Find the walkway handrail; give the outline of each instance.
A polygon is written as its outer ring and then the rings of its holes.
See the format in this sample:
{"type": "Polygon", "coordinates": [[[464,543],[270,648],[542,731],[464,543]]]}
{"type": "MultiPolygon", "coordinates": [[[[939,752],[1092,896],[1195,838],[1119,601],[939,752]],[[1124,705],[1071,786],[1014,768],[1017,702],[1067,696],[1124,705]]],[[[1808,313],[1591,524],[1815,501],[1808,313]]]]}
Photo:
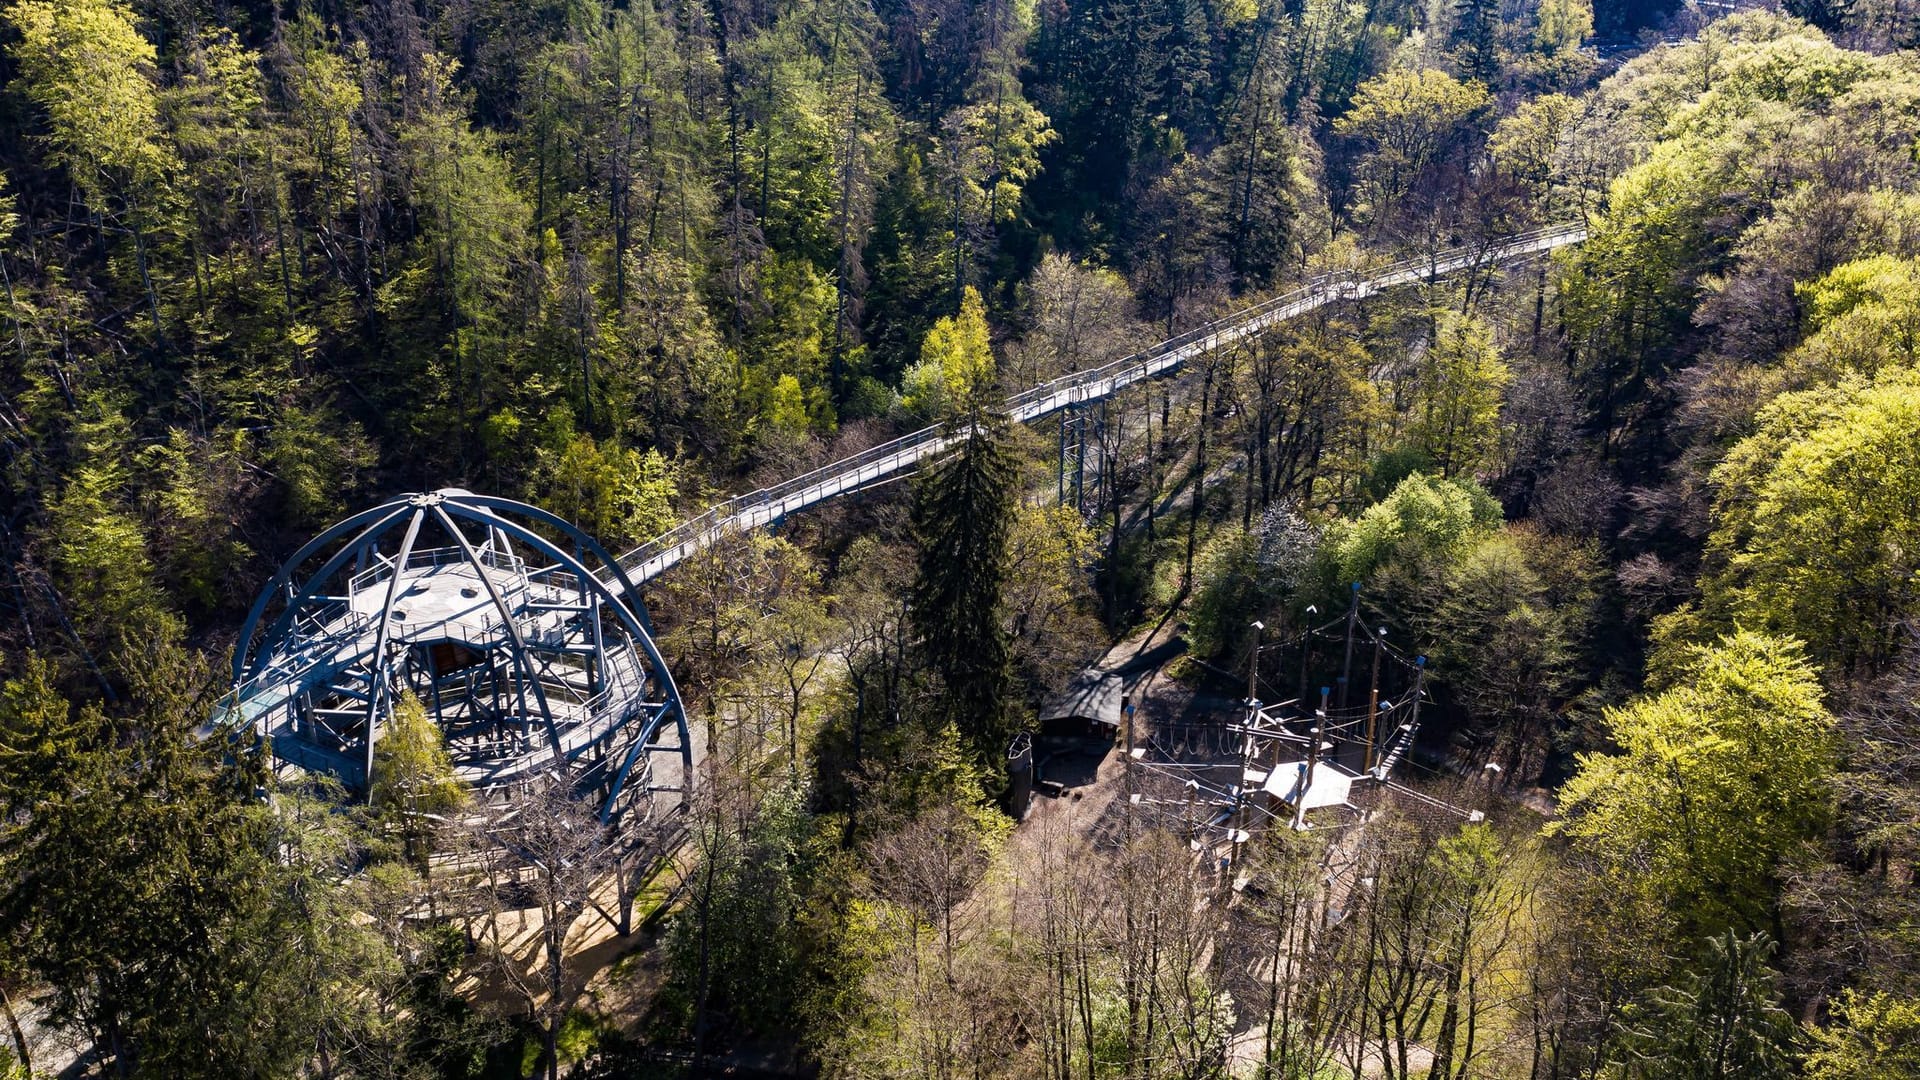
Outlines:
{"type": "MultiPolygon", "coordinates": [[[[1387,288],[1552,250],[1585,239],[1585,226],[1572,224],[1541,228],[1485,244],[1464,246],[1392,263],[1365,272],[1319,274],[1300,287],[1196,327],[1143,350],[1096,367],[1068,374],[1010,396],[1003,407],[1010,418],[1025,423],[1076,404],[1103,399],[1134,383],[1170,371],[1191,357],[1236,340],[1257,335],[1274,323],[1301,315],[1337,300],[1365,298],[1387,288]]],[[[953,441],[946,424],[938,423],[755,491],[726,499],[617,558],[636,585],[650,579],[727,533],[771,523],[791,512],[912,468],[953,441]]]]}

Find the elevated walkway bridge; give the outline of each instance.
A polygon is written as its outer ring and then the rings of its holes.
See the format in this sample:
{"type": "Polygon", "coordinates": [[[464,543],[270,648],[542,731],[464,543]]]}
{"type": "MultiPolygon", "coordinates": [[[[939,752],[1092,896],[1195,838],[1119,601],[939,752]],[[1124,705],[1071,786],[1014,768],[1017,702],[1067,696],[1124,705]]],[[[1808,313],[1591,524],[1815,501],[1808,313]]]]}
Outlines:
{"type": "MultiPolygon", "coordinates": [[[[263,738],[280,766],[335,777],[348,789],[371,799],[383,765],[376,748],[406,699],[443,735],[451,769],[488,804],[507,807],[497,835],[510,841],[512,796],[548,776],[565,775],[575,795],[590,800],[601,820],[654,844],[670,819],[660,813],[669,794],[683,807],[695,781],[695,747],[677,687],[655,643],[638,593],[642,584],[729,535],[775,524],[790,514],[912,471],[967,436],[965,426],[937,424],[766,488],[726,500],[617,559],[572,524],[534,506],[453,488],[401,496],[336,523],[293,554],[258,594],[235,648],[232,688],[209,721],[208,730],[263,738]]],[[[1300,287],[1129,356],[1022,391],[1007,399],[1004,414],[1023,424],[1107,400],[1132,385],[1177,372],[1188,361],[1333,303],[1364,299],[1390,288],[1515,262],[1584,240],[1583,227],[1562,225],[1358,273],[1321,275],[1300,287]]],[[[1418,711],[1397,742],[1387,739],[1374,772],[1383,780],[1413,738],[1418,711]]],[[[1251,722],[1278,743],[1295,734],[1256,708],[1251,722]]],[[[1269,786],[1284,803],[1286,772],[1269,786]]],[[[1278,770],[1262,761],[1262,785],[1278,770]]],[[[1369,719],[1394,715],[1383,702],[1369,719]]]]}
{"type": "MultiPolygon", "coordinates": [[[[1517,261],[1580,242],[1587,237],[1584,225],[1560,225],[1398,262],[1361,274],[1321,274],[1300,287],[1104,365],[1064,376],[1008,397],[1003,410],[1013,421],[1030,422],[1088,403],[1102,401],[1135,384],[1175,372],[1188,361],[1216,349],[1259,336],[1276,325],[1337,302],[1365,299],[1391,288],[1517,261]]],[[[726,536],[773,525],[793,513],[911,471],[965,438],[965,431],[936,424],[782,482],[726,500],[617,558],[627,580],[639,587],[726,536]]],[[[619,588],[612,575],[602,575],[609,588],[619,588]]]]}

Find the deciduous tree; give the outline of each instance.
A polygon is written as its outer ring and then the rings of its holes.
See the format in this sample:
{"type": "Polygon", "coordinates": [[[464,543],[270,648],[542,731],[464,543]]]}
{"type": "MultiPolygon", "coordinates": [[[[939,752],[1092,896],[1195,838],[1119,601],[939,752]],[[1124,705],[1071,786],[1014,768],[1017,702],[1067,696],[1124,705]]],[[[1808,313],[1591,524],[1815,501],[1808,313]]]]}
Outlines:
{"type": "Polygon", "coordinates": [[[1836,736],[1814,671],[1795,642],[1742,630],[1712,645],[1688,647],[1671,674],[1671,687],[1605,712],[1605,723],[1620,752],[1582,754],[1578,773],[1560,793],[1564,818],[1548,827],[1602,857],[1620,887],[1649,889],[1701,934],[1768,925],[1785,857],[1828,824],[1834,802],[1830,782],[1835,766],[1836,736]]]}

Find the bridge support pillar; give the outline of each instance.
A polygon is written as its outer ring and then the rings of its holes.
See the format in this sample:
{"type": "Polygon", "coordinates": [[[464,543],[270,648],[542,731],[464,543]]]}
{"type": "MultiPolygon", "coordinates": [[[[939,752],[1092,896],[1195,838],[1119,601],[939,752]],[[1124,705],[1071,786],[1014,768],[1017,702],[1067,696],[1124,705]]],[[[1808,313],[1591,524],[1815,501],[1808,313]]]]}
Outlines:
{"type": "Polygon", "coordinates": [[[1061,505],[1072,505],[1084,518],[1097,513],[1105,458],[1102,440],[1105,428],[1107,403],[1104,399],[1096,403],[1080,403],[1067,406],[1060,413],[1057,501],[1061,505]]]}
{"type": "Polygon", "coordinates": [[[1089,419],[1081,405],[1068,405],[1060,414],[1059,448],[1057,498],[1059,505],[1072,505],[1078,512],[1085,513],[1084,490],[1089,419]]]}

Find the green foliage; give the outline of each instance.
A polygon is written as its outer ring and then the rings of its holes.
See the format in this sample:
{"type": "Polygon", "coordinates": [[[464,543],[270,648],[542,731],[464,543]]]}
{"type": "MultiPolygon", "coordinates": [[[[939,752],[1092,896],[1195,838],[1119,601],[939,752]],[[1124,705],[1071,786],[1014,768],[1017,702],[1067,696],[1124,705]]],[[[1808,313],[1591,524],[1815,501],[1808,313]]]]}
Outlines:
{"type": "MultiPolygon", "coordinates": [[[[1200,191],[1190,191],[1187,210],[1200,211],[1215,250],[1224,253],[1237,281],[1257,288],[1272,284],[1278,274],[1318,242],[1324,229],[1324,200],[1313,175],[1319,148],[1286,123],[1298,112],[1296,73],[1290,67],[1295,58],[1280,49],[1261,50],[1246,77],[1246,86],[1224,120],[1221,145],[1198,163],[1190,178],[1200,181],[1200,191]]],[[[1207,236],[1187,237],[1191,253],[1207,236]]]]}
{"type": "Polygon", "coordinates": [[[1560,58],[1576,51],[1594,31],[1594,13],[1592,3],[1587,0],[1542,0],[1537,12],[1534,40],[1535,48],[1550,58],[1560,58]]]}
{"type": "Polygon", "coordinates": [[[42,657],[30,654],[24,660],[19,675],[0,684],[0,798],[9,813],[29,810],[41,798],[57,790],[64,776],[78,763],[97,738],[107,719],[93,709],[76,716],[72,705],[55,689],[53,666],[42,657]]]}
{"type": "Polygon", "coordinates": [[[957,315],[938,319],[928,331],[921,347],[921,362],[907,373],[903,384],[903,404],[912,412],[931,418],[945,418],[972,413],[990,404],[998,387],[984,304],[977,290],[969,285],[964,291],[957,315]]]}
{"type": "Polygon", "coordinates": [[[1761,932],[1742,939],[1729,930],[1711,939],[1709,952],[1681,985],[1654,991],[1630,1028],[1628,1041],[1632,1055],[1627,1074],[1637,1080],[1787,1080],[1796,1075],[1798,1032],[1789,1014],[1780,1006],[1776,975],[1768,966],[1775,945],[1761,932]]]}
{"type": "Polygon", "coordinates": [[[1436,671],[1471,715],[1461,735],[1475,755],[1497,761],[1510,777],[1531,776],[1544,766],[1549,744],[1560,734],[1561,712],[1590,668],[1585,648],[1606,574],[1596,546],[1549,536],[1517,525],[1473,540],[1445,573],[1442,594],[1415,619],[1415,632],[1434,658],[1436,671]]]}
{"type": "MultiPolygon", "coordinates": [[[[934,831],[936,821],[946,822],[954,831],[957,844],[969,850],[977,847],[983,856],[994,852],[1013,825],[992,803],[1004,779],[991,761],[980,760],[964,729],[954,723],[943,723],[936,727],[917,725],[905,732],[896,755],[879,774],[892,789],[882,794],[874,811],[876,832],[900,829],[916,821],[927,831],[934,831]]],[[[1004,761],[1004,744],[998,749],[1004,761]]]]}
{"type": "Polygon", "coordinates": [[[37,775],[30,812],[12,819],[0,836],[0,910],[11,950],[45,992],[54,1022],[85,1025],[117,1068],[136,1076],[294,1074],[319,1036],[349,1045],[379,1038],[377,1000],[364,995],[391,959],[336,886],[353,857],[338,812],[314,814],[295,797],[271,806],[252,797],[260,777],[248,752],[194,736],[211,708],[205,662],[163,636],[139,642],[140,668],[130,684],[131,714],[110,727],[96,712],[85,712],[67,734],[49,733],[61,710],[38,669],[6,689],[9,765],[37,775]]]}
{"type": "Polygon", "coordinates": [[[1019,342],[1009,347],[1007,361],[1010,389],[1019,389],[1100,364],[1113,356],[1129,351],[1139,329],[1130,317],[1135,302],[1127,278],[1115,271],[1052,252],[1045,256],[1020,285],[1018,291],[1025,329],[1019,342]]]}
{"type": "MultiPolygon", "coordinates": [[[[1588,938],[1631,937],[1603,961],[1540,955],[1526,971],[1474,917],[1507,890],[1488,830],[1408,844],[1374,894],[1406,904],[1397,937],[1329,936],[1404,967],[1431,1007],[1402,1017],[1448,1076],[1507,1069],[1506,1048],[1469,1052],[1472,999],[1532,994],[1478,1029],[1555,1055],[1545,1070],[1681,1075],[1714,1022],[1737,1017],[1754,1071],[1772,1069],[1759,959],[1744,999],[1689,982],[1639,1012],[1647,1058],[1610,1064],[1617,1010],[1657,967],[1665,926],[1770,925],[1776,886],[1816,838],[1842,857],[1796,877],[1785,926],[1796,996],[1862,984],[1899,963],[1907,846],[1903,713],[1881,705],[1901,622],[1916,616],[1913,357],[1920,338],[1920,84],[1908,55],[1844,49],[1792,19],[1745,11],[1631,58],[1588,93],[1588,1],[1076,0],[1063,6],[798,2],[682,9],[620,2],[312,5],[267,19],[250,5],[2,0],[11,95],[0,161],[0,487],[0,638],[0,987],[32,989],[134,1075],[473,1075],[519,1050],[452,990],[468,945],[418,913],[449,909],[392,849],[396,831],[417,860],[458,794],[438,731],[406,697],[377,745],[372,815],[269,783],[245,748],[190,738],[209,712],[204,665],[180,640],[215,642],[268,563],[368,495],[455,483],[527,496],[619,547],[665,529],[682,494],[741,490],[820,458],[827,438],[868,446],[925,417],[974,428],[916,495],[917,576],[881,493],[864,504],[832,598],[796,542],[755,537],[686,562],[664,586],[666,645],[733,767],[694,834],[704,853],[668,935],[669,1002],[707,1010],[708,1051],[726,1034],[804,1038],[878,1074],[1165,1071],[1215,1071],[1243,1010],[1187,950],[1213,928],[1146,937],[1123,919],[1191,883],[1183,841],[1155,886],[1090,879],[1083,922],[1047,902],[999,905],[995,887],[1038,882],[987,800],[1025,695],[1050,689],[1100,641],[1086,585],[1100,538],[1071,508],[1022,507],[1015,447],[985,413],[1000,392],[993,329],[1010,331],[1003,375],[1018,387],[1113,359],[1269,288],[1584,213],[1593,236],[1536,295],[1528,274],[1474,274],[1463,291],[1331,309],[1191,363],[1198,378],[1111,426],[1111,581],[1182,546],[1164,512],[1192,509],[1194,645],[1233,657],[1249,622],[1354,582],[1431,656],[1459,753],[1545,768],[1605,666],[1629,684],[1637,625],[1593,622],[1614,605],[1598,551],[1634,556],[1632,617],[1678,599],[1711,524],[1698,602],[1657,630],[1671,644],[1745,630],[1796,635],[1825,667],[1853,740],[1838,788],[1862,823],[1836,830],[1824,788],[1835,750],[1811,671],[1769,638],[1655,652],[1655,694],[1607,714],[1622,753],[1588,756],[1567,795],[1570,858],[1599,866],[1588,938]],[[1634,492],[1632,527],[1600,548],[1509,525],[1474,476],[1518,503],[1535,480],[1591,459],[1634,492]],[[1067,972],[1071,934],[1083,960],[1058,1038],[1032,969],[1067,972]],[[1849,937],[1809,908],[1838,895],[1873,928],[1849,937]],[[1040,950],[1030,921],[1060,918],[1040,950]]],[[[1897,1074],[1911,1036],[1905,997],[1838,996],[1809,1065],[1820,1076],[1897,1074]]],[[[1801,7],[1878,44],[1906,17],[1874,1],[1801,7]]],[[[1355,996],[1329,982],[1314,1009],[1355,996]]]]}
{"type": "Polygon", "coordinates": [[[1891,654],[1900,621],[1920,611],[1920,564],[1909,538],[1920,534],[1920,378],[1903,371],[1871,384],[1852,380],[1830,388],[1785,395],[1761,411],[1758,431],[1735,447],[1712,475],[1718,490],[1710,548],[1713,570],[1703,579],[1703,614],[1710,625],[1738,624],[1793,635],[1806,643],[1816,660],[1841,667],[1879,664],[1891,654]]]}
{"type": "Polygon", "coordinates": [[[545,471],[542,501],[547,508],[606,545],[619,549],[663,533],[675,523],[672,503],[678,492],[678,469],[656,450],[638,451],[622,445],[603,446],[587,434],[572,435],[545,471]]]}
{"type": "Polygon", "coordinates": [[[118,503],[127,476],[116,464],[104,464],[76,469],[56,501],[48,509],[45,537],[61,587],[74,606],[74,617],[88,646],[102,652],[161,627],[172,627],[176,621],[154,579],[154,569],[141,523],[118,503]]]}
{"type": "Polygon", "coordinates": [[[1048,692],[1080,664],[1086,641],[1096,639],[1099,630],[1091,621],[1092,596],[1091,571],[1098,552],[1098,536],[1079,513],[1067,505],[1046,506],[1024,503],[1016,508],[1009,528],[1005,606],[1010,625],[1013,660],[1031,691],[1048,692]]]}
{"type": "Polygon", "coordinates": [[[286,410],[266,437],[263,454],[282,490],[285,521],[291,527],[314,530],[342,516],[347,509],[345,496],[356,488],[359,475],[373,464],[374,452],[359,424],[329,409],[311,407],[286,410]]]}
{"type": "Polygon", "coordinates": [[[834,333],[835,292],[829,280],[810,264],[798,259],[775,258],[762,265],[759,287],[765,314],[750,326],[748,354],[751,361],[743,381],[744,402],[756,408],[763,438],[776,446],[792,447],[802,444],[811,430],[830,434],[836,422],[826,384],[829,354],[834,333]]]}
{"type": "Polygon", "coordinates": [[[408,857],[423,866],[431,850],[432,839],[441,829],[441,820],[464,804],[466,796],[446,748],[444,735],[428,716],[424,707],[409,689],[394,702],[375,743],[369,802],[401,838],[408,857]]]}
{"type": "Polygon", "coordinates": [[[47,114],[49,163],[65,168],[101,213],[115,209],[104,202],[114,198],[134,198],[177,168],[173,150],[161,137],[155,91],[148,75],[157,56],[154,47],[135,30],[133,11],[115,0],[22,0],[7,9],[6,18],[21,35],[14,49],[28,96],[47,114]]]}
{"type": "Polygon", "coordinates": [[[1671,688],[1606,711],[1605,724],[1620,752],[1581,754],[1578,773],[1561,792],[1562,819],[1549,826],[1603,860],[1620,888],[1650,889],[1690,926],[1707,933],[1766,924],[1774,902],[1783,859],[1826,826],[1832,813],[1837,741],[1817,678],[1795,642],[1742,631],[1709,646],[1690,647],[1671,688]]]}
{"type": "Polygon", "coordinates": [[[1366,192],[1366,212],[1376,219],[1384,218],[1449,148],[1459,126],[1489,103],[1487,88],[1476,82],[1463,82],[1442,70],[1427,68],[1418,70],[1392,69],[1362,84],[1353,97],[1352,107],[1334,125],[1339,134],[1357,137],[1371,148],[1360,166],[1366,192]]]}
{"type": "Polygon", "coordinates": [[[1254,620],[1270,621],[1280,616],[1280,606],[1297,598],[1320,552],[1321,531],[1287,506],[1271,506],[1251,532],[1226,526],[1209,538],[1195,556],[1193,593],[1187,609],[1192,644],[1197,655],[1229,659],[1235,663],[1243,656],[1254,620]]]}
{"type": "Polygon", "coordinates": [[[1200,655],[1216,657],[1228,654],[1231,643],[1243,640],[1252,621],[1265,610],[1267,597],[1257,559],[1259,545],[1257,535],[1231,527],[1215,534],[1202,545],[1195,558],[1193,596],[1187,613],[1193,648],[1200,655]]]}
{"type": "Polygon", "coordinates": [[[1556,155],[1578,117],[1580,102],[1563,94],[1543,94],[1528,101],[1512,114],[1499,121],[1490,139],[1488,148],[1495,166],[1526,187],[1535,200],[1546,205],[1540,209],[1550,210],[1556,155]]]}
{"type": "Polygon", "coordinates": [[[748,665],[773,650],[772,639],[780,624],[772,617],[785,600],[816,602],[811,589],[818,576],[811,556],[786,539],[755,532],[702,552],[669,580],[665,592],[672,624],[664,639],[669,654],[678,657],[676,673],[684,685],[700,686],[715,695],[748,665]]]}
{"type": "MultiPolygon", "coordinates": [[[[569,1076],[578,1075],[580,1067],[607,1038],[607,1025],[584,1011],[576,1009],[568,1012],[562,1020],[555,1042],[558,1065],[569,1076]]],[[[523,1076],[540,1076],[545,1065],[544,1040],[530,1036],[523,1041],[519,1072],[523,1076]]]]}
{"type": "MultiPolygon", "coordinates": [[[[990,887],[987,877],[1004,848],[1013,823],[983,801],[983,773],[953,727],[946,727],[923,745],[930,782],[899,803],[905,813],[867,847],[864,860],[868,885],[847,923],[847,950],[860,956],[859,981],[849,988],[825,1049],[843,1068],[881,1075],[925,1075],[927,1064],[956,1060],[955,1017],[963,1011],[981,1017],[980,1004],[1000,1005],[990,988],[994,967],[964,952],[968,918],[962,908],[978,890],[990,887]]],[[[1003,1055],[1004,1048],[992,1047],[975,1060],[1003,1055]]]]}
{"type": "Polygon", "coordinates": [[[769,396],[763,419],[770,437],[782,440],[803,440],[810,425],[804,391],[797,376],[785,374],[778,378],[769,396]]]}
{"type": "Polygon", "coordinates": [[[976,758],[997,774],[1016,723],[1014,704],[1009,698],[1009,643],[1003,619],[1007,576],[1008,539],[1014,514],[1014,462],[1006,445],[1005,421],[983,412],[971,417],[972,430],[951,455],[919,483],[913,509],[913,529],[920,546],[918,573],[912,586],[912,616],[926,663],[945,683],[944,715],[964,734],[976,758]]]}
{"type": "Polygon", "coordinates": [[[232,581],[231,567],[245,564],[253,554],[245,544],[231,535],[231,525],[244,484],[241,462],[251,449],[244,438],[234,434],[199,444],[178,428],[170,430],[167,441],[149,446],[139,454],[136,488],[159,506],[145,516],[155,523],[150,546],[156,558],[156,574],[169,594],[200,610],[237,609],[249,600],[232,581]]]}
{"type": "Polygon", "coordinates": [[[771,791],[739,829],[719,822],[704,824],[695,900],[676,915],[668,931],[667,955],[676,998],[690,1006],[705,993],[707,1007],[726,1017],[740,1031],[769,1034],[792,1030],[803,1007],[807,937],[795,929],[796,922],[809,917],[803,906],[809,884],[811,821],[804,811],[804,792],[792,786],[771,791]]]}
{"type": "Polygon", "coordinates": [[[65,170],[96,215],[103,241],[110,237],[109,222],[118,222],[133,238],[134,275],[123,264],[114,268],[121,279],[137,278],[155,339],[164,344],[160,292],[150,253],[151,240],[171,225],[169,181],[179,169],[179,159],[158,125],[158,103],[148,76],[156,51],[133,27],[132,12],[114,0],[87,0],[74,4],[24,0],[6,9],[5,18],[21,35],[13,50],[27,97],[47,116],[47,164],[65,170]]]}
{"type": "Polygon", "coordinates": [[[733,450],[739,432],[727,433],[744,390],[731,357],[722,345],[714,320],[701,298],[698,271],[682,257],[660,248],[643,255],[629,255],[621,280],[627,299],[617,314],[616,332],[598,340],[603,349],[596,378],[615,426],[646,434],[664,443],[686,438],[733,450]]]}
{"type": "Polygon", "coordinates": [[[415,437],[446,439],[464,448],[474,422],[540,385],[517,377],[512,350],[513,320],[527,308],[516,288],[516,266],[526,258],[531,214],[490,138],[471,127],[453,78],[453,62],[431,53],[423,58],[416,92],[422,106],[400,134],[400,153],[409,195],[422,223],[426,242],[417,263],[390,283],[381,299],[388,314],[416,319],[435,309],[444,314],[450,332],[443,349],[425,357],[416,378],[391,388],[438,407],[419,410],[415,437]]]}
{"type": "Polygon", "coordinates": [[[1497,503],[1473,481],[1436,479],[1417,472],[1399,483],[1385,499],[1366,509],[1357,520],[1339,523],[1328,535],[1329,550],[1339,581],[1364,581],[1390,563],[1416,567],[1447,560],[1471,535],[1497,525],[1503,516],[1497,503]]]}
{"type": "MultiPolygon", "coordinates": [[[[1715,22],[1692,41],[1644,58],[1610,81],[1585,110],[1579,128],[1562,144],[1561,175],[1578,183],[1583,203],[1598,210],[1587,243],[1561,258],[1568,331],[1576,356],[1576,377],[1610,439],[1622,440],[1631,460],[1656,453],[1663,435],[1647,407],[1698,344],[1695,327],[1708,326],[1741,367],[1773,363],[1795,334],[1794,281],[1819,277],[1848,259],[1901,248],[1913,215],[1896,209],[1911,181],[1912,162],[1898,146],[1909,146],[1917,133],[1901,106],[1913,93],[1910,74],[1883,58],[1842,49],[1797,21],[1754,12],[1715,22]],[[1836,149],[1856,161],[1857,169],[1835,174],[1813,166],[1836,149]],[[1842,205],[1846,208],[1827,227],[1814,224],[1842,205]]],[[[1766,398],[1745,392],[1733,409],[1719,401],[1702,404],[1706,416],[1734,412],[1732,428],[1766,398]]],[[[1749,372],[1725,371],[1726,385],[1742,388],[1749,372]]]]}
{"type": "Polygon", "coordinates": [[[1360,491],[1370,503],[1378,503],[1392,494],[1399,484],[1415,474],[1429,474],[1434,472],[1434,461],[1418,446],[1400,445],[1378,454],[1372,459],[1360,484],[1360,491]]]}
{"type": "Polygon", "coordinates": [[[1895,1080],[1920,1074],[1920,1003],[1883,993],[1848,989],[1833,1003],[1830,1023],[1809,1029],[1812,1046],[1804,1064],[1807,1080],[1895,1080]]]}
{"type": "Polygon", "coordinates": [[[1499,419],[1503,393],[1512,377],[1493,342],[1491,328],[1479,320],[1448,313],[1439,319],[1434,340],[1421,360],[1415,384],[1409,440],[1437,465],[1442,479],[1472,475],[1491,462],[1502,440],[1499,419]]]}
{"type": "Polygon", "coordinates": [[[1734,183],[1728,158],[1691,142],[1658,144],[1646,161],[1614,182],[1607,195],[1607,210],[1578,252],[1563,258],[1562,292],[1568,304],[1568,328],[1585,367],[1581,373],[1602,421],[1610,428],[1621,422],[1615,411],[1623,403],[1639,400],[1672,360],[1670,349],[1685,329],[1698,276],[1710,268],[1725,243],[1708,232],[1708,220],[1724,189],[1734,183]]]}
{"type": "Polygon", "coordinates": [[[1808,335],[1785,360],[1791,387],[1799,389],[1809,384],[1840,382],[1850,376],[1872,379],[1886,368],[1920,368],[1920,262],[1882,254],[1842,264],[1820,279],[1796,285],[1796,293],[1804,306],[1808,335]]]}
{"type": "Polygon", "coordinates": [[[1014,219],[1018,213],[1024,188],[1041,170],[1040,151],[1056,138],[1047,115],[1027,100],[1011,67],[998,67],[969,92],[973,100],[947,113],[941,120],[930,160],[946,194],[951,223],[956,286],[965,285],[976,272],[973,265],[987,253],[993,232],[1014,219]]]}

